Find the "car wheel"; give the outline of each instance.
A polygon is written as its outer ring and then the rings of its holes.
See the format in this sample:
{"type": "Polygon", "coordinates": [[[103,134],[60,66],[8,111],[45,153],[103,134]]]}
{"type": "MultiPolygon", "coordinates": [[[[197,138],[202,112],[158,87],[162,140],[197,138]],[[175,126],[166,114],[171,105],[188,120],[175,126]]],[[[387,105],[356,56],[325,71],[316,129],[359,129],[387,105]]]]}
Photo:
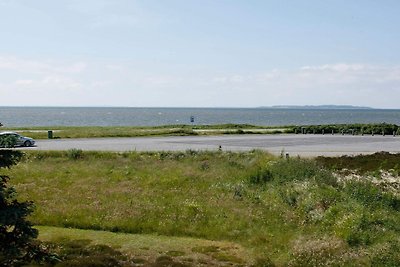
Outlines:
{"type": "Polygon", "coordinates": [[[24,144],[25,147],[30,147],[32,145],[30,141],[25,141],[24,144]]]}

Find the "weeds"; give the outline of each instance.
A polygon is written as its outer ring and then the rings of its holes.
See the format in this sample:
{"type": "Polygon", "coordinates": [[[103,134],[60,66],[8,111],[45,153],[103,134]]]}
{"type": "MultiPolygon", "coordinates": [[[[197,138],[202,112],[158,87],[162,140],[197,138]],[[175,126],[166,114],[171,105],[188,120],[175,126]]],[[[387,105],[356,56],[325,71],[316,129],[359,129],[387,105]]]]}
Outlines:
{"type": "Polygon", "coordinates": [[[67,157],[72,160],[77,160],[82,158],[83,156],[83,151],[80,149],[71,149],[66,152],[67,153],[67,157]]]}
{"type": "Polygon", "coordinates": [[[400,197],[396,196],[393,194],[385,192],[376,185],[369,181],[349,181],[345,183],[344,188],[345,191],[350,197],[359,201],[364,205],[371,207],[383,207],[392,209],[396,211],[400,211],[400,197]]]}
{"type": "Polygon", "coordinates": [[[267,167],[263,167],[265,168],[258,169],[254,172],[256,173],[250,175],[249,178],[249,182],[252,184],[264,184],[268,182],[273,180],[273,175],[269,168],[267,167]]]}
{"type": "Polygon", "coordinates": [[[291,266],[349,266],[347,265],[356,266],[362,266],[361,262],[357,262],[358,259],[352,257],[345,243],[341,240],[337,238],[333,237],[325,237],[323,238],[315,238],[308,240],[304,240],[304,238],[297,240],[294,245],[292,255],[292,259],[288,265],[291,266]]]}
{"type": "MultiPolygon", "coordinates": [[[[27,152],[26,160],[11,170],[12,176],[20,177],[13,182],[23,198],[33,199],[38,207],[31,219],[37,224],[145,234],[149,233],[172,236],[187,236],[219,240],[232,240],[256,251],[257,266],[288,265],[299,266],[308,262],[312,265],[344,265],[348,264],[361,265],[399,262],[395,256],[391,257],[389,252],[395,253],[398,248],[396,241],[400,231],[399,197],[385,191],[376,184],[363,181],[342,181],[315,161],[296,158],[286,159],[275,158],[261,151],[254,151],[243,153],[191,151],[181,152],[134,152],[116,153],[79,151],[69,154],[62,152],[27,152]]],[[[206,255],[213,255],[220,260],[227,260],[234,264],[241,265],[234,257],[227,256],[219,247],[201,246],[191,252],[206,255]]],[[[182,249],[170,250],[164,253],[166,257],[175,257],[182,249]]],[[[377,162],[377,166],[388,166],[393,163],[389,160],[377,162]]]]}
{"type": "Polygon", "coordinates": [[[392,241],[379,245],[376,249],[372,255],[371,264],[373,266],[381,266],[396,267],[400,265],[400,241],[398,240],[396,241],[392,241]]]}
{"type": "Polygon", "coordinates": [[[282,184],[294,182],[309,181],[314,182],[320,185],[324,185],[337,186],[337,179],[333,176],[331,172],[325,170],[317,166],[314,161],[297,158],[293,159],[281,159],[271,163],[258,169],[253,173],[249,175],[249,182],[252,184],[264,184],[272,181],[276,184],[282,184]]]}

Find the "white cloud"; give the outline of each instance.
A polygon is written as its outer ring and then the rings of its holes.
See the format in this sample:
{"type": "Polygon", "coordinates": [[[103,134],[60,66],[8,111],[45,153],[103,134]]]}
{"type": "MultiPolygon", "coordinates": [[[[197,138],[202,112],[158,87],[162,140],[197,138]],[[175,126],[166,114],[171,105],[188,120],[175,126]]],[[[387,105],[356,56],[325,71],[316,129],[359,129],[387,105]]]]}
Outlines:
{"type": "Polygon", "coordinates": [[[108,61],[102,62],[35,60],[3,56],[0,59],[0,105],[91,105],[154,106],[262,106],[282,104],[342,104],[365,105],[379,107],[399,107],[397,101],[400,97],[400,66],[391,66],[364,64],[330,64],[315,66],[305,66],[294,70],[276,69],[269,71],[254,73],[229,73],[218,75],[206,69],[193,71],[186,66],[182,68],[145,64],[141,62],[108,61]],[[16,91],[20,95],[29,95],[32,97],[16,100],[10,90],[16,91]]]}
{"type": "Polygon", "coordinates": [[[357,64],[330,64],[332,65],[310,66],[305,66],[295,70],[275,70],[249,75],[234,74],[230,76],[222,76],[214,77],[213,81],[217,83],[228,83],[232,85],[245,82],[255,85],[274,85],[278,84],[282,87],[288,86],[296,88],[300,88],[304,87],[311,88],[316,88],[317,86],[348,85],[353,85],[369,83],[372,86],[377,83],[387,83],[400,81],[400,66],[380,66],[357,64]]]}
{"type": "Polygon", "coordinates": [[[369,66],[368,65],[358,64],[348,64],[340,63],[338,64],[330,64],[318,66],[304,66],[300,68],[301,70],[306,71],[328,71],[341,72],[354,71],[358,71],[363,70],[369,68],[369,66]]]}
{"type": "Polygon", "coordinates": [[[246,87],[253,96],[245,95],[240,98],[248,105],[258,105],[250,103],[259,103],[259,105],[289,104],[343,104],[366,105],[381,107],[399,107],[394,98],[400,97],[400,66],[384,66],[364,64],[349,64],[341,63],[339,64],[329,64],[317,66],[305,66],[295,70],[275,70],[249,75],[234,74],[225,76],[217,76],[212,79],[215,85],[226,91],[237,92],[239,88],[246,87]],[[265,99],[263,104],[260,99],[265,99]]]}
{"type": "Polygon", "coordinates": [[[370,87],[375,86],[377,82],[384,83],[390,83],[400,80],[400,66],[382,66],[376,65],[354,64],[333,64],[329,65],[317,66],[302,68],[298,71],[297,76],[300,77],[306,77],[303,82],[308,83],[317,82],[322,85],[330,85],[334,84],[339,85],[361,85],[370,87]]]}
{"type": "Polygon", "coordinates": [[[110,65],[106,65],[106,67],[108,70],[115,71],[123,71],[124,69],[124,67],[120,65],[114,64],[108,64],[110,65]]]}
{"type": "Polygon", "coordinates": [[[17,80],[16,82],[15,80],[15,85],[18,86],[29,86],[35,83],[34,82],[33,80],[17,80]]]}
{"type": "Polygon", "coordinates": [[[14,82],[6,85],[2,85],[3,88],[7,89],[7,91],[16,91],[23,92],[27,94],[33,93],[33,92],[37,93],[41,93],[44,95],[39,95],[37,96],[43,98],[47,99],[46,95],[49,96],[55,92],[59,92],[64,91],[62,92],[68,93],[80,91],[83,89],[83,85],[79,82],[74,80],[67,77],[59,76],[47,76],[40,79],[34,80],[30,79],[26,80],[17,80],[14,82]]]}
{"type": "Polygon", "coordinates": [[[15,57],[5,56],[0,56],[0,69],[10,71],[14,71],[20,73],[40,74],[55,73],[78,73],[82,72],[87,68],[87,64],[84,62],[75,62],[69,63],[57,62],[46,60],[35,60],[23,59],[15,57]]]}
{"type": "Polygon", "coordinates": [[[45,62],[29,60],[20,59],[15,57],[10,57],[0,56],[0,69],[4,70],[20,72],[39,73],[45,72],[46,71],[50,68],[49,64],[45,63],[45,62]]]}
{"type": "Polygon", "coordinates": [[[76,62],[78,63],[74,63],[71,65],[67,66],[63,68],[56,68],[56,70],[58,70],[60,72],[80,73],[86,70],[87,66],[88,65],[84,62],[76,62]]]}
{"type": "Polygon", "coordinates": [[[34,105],[40,99],[41,102],[56,103],[57,99],[52,98],[68,98],[72,92],[79,92],[83,90],[85,81],[79,76],[87,70],[87,64],[83,62],[57,62],[46,60],[35,60],[6,56],[0,56],[0,79],[2,82],[0,85],[0,93],[2,97],[0,99],[0,105],[7,105],[15,103],[19,104],[34,105]],[[21,96],[21,99],[15,98],[16,93],[21,96]],[[20,101],[28,101],[25,103],[20,101]],[[9,92],[15,92],[12,94],[9,92]]]}

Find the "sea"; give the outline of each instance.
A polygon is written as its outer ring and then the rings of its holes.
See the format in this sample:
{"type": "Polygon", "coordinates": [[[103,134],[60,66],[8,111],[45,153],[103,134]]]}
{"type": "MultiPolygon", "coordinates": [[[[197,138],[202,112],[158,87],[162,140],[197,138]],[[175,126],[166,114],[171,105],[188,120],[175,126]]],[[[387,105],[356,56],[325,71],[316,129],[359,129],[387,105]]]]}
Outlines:
{"type": "Polygon", "coordinates": [[[154,126],[184,124],[208,125],[229,123],[236,124],[247,124],[263,126],[308,125],[358,123],[391,123],[400,125],[400,110],[396,109],[324,109],[290,108],[147,108],[125,107],[0,107],[0,122],[6,127],[71,126],[154,126]]]}

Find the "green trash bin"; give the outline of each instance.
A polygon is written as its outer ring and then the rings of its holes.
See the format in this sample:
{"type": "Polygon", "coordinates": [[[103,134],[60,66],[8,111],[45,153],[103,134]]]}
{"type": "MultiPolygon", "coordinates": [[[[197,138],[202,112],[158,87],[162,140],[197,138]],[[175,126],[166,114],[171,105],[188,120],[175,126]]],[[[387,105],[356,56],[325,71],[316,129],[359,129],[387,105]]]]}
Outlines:
{"type": "Polygon", "coordinates": [[[50,130],[48,132],[48,139],[53,139],[53,132],[54,131],[50,130]]]}

